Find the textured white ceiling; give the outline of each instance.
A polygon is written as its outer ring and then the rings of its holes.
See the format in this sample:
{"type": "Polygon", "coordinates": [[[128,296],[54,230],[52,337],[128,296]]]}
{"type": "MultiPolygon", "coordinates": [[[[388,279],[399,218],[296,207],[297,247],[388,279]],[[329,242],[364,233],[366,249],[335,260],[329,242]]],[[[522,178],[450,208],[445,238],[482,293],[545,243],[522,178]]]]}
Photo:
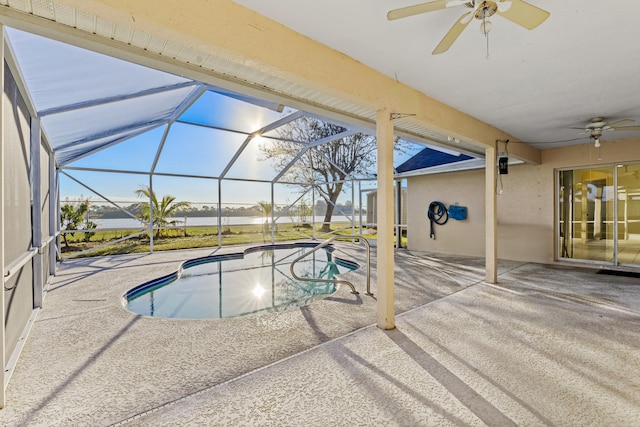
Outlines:
{"type": "MultiPolygon", "coordinates": [[[[640,3],[636,0],[597,1],[593,0],[529,0],[532,4],[551,12],[550,18],[537,28],[529,31],[499,16],[492,17],[493,29],[489,36],[490,59],[486,59],[486,40],[479,30],[479,21],[472,22],[448,52],[434,57],[431,52],[453,24],[466,10],[461,6],[390,22],[385,17],[389,10],[420,3],[420,0],[331,0],[315,1],[285,0],[235,0],[242,4],[309,37],[346,54],[377,70],[461,111],[471,115],[539,148],[545,149],[566,145],[589,143],[588,136],[571,127],[583,127],[592,117],[603,116],[611,122],[629,118],[640,124],[640,28],[637,23],[640,15],[640,3]]],[[[638,136],[640,132],[605,132],[603,141],[638,136]]]]}

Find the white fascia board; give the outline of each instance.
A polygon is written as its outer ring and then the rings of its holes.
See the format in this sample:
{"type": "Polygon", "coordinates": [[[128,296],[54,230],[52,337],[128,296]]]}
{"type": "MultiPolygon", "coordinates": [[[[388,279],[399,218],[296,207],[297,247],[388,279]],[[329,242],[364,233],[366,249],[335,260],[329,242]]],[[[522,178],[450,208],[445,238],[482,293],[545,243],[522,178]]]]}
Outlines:
{"type": "Polygon", "coordinates": [[[400,173],[396,175],[396,178],[405,178],[424,175],[437,174],[458,171],[476,169],[480,169],[485,167],[485,159],[470,159],[468,160],[462,161],[426,168],[400,173]]]}

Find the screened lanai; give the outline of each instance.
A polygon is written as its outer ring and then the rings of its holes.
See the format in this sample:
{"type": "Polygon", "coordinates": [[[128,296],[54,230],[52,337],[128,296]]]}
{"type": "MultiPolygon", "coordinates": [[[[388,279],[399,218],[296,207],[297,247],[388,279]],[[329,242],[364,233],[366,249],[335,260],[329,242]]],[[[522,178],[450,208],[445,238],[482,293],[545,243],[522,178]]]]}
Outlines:
{"type": "MultiPolygon", "coordinates": [[[[5,26],[4,117],[2,162],[4,186],[2,215],[4,250],[4,344],[5,388],[43,300],[46,287],[63,255],[65,234],[75,230],[61,221],[61,208],[89,200],[92,213],[110,208],[116,225],[93,218],[98,225],[90,231],[129,229],[90,249],[138,238],[148,241],[148,251],[154,251],[155,226],[130,208],[146,204],[153,210],[153,197],[140,198],[135,191],[146,188],[162,197],[169,194],[207,218],[182,216],[181,221],[185,228],[216,226],[218,240],[210,245],[220,247],[229,209],[252,211],[250,221],[264,225],[263,240],[274,242],[276,230],[283,222],[311,222],[311,227],[296,227],[294,238],[324,239],[328,235],[313,223],[324,223],[328,209],[333,211],[330,233],[352,234],[376,223],[362,224],[367,192],[375,190],[375,124],[358,124],[270,101],[110,57],[5,26]],[[311,180],[301,181],[294,167],[306,154],[334,141],[346,141],[359,135],[372,139],[367,167],[343,172],[337,159],[325,158],[343,177],[340,182],[331,182],[332,176],[310,175],[311,180]],[[286,163],[266,156],[264,148],[281,141],[296,148],[286,163]],[[323,124],[324,134],[306,137],[284,131],[308,123],[323,124]],[[319,190],[328,183],[340,183],[340,195],[334,203],[319,190]],[[299,213],[304,206],[322,207],[304,219],[299,213]],[[262,204],[274,207],[261,212],[254,209],[262,204]]],[[[424,148],[428,140],[398,139],[404,146],[393,161],[397,164],[424,148]]],[[[89,235],[84,224],[75,235],[89,235]]]]}
{"type": "MultiPolygon", "coordinates": [[[[208,212],[209,223],[185,217],[179,221],[184,227],[217,226],[219,246],[226,221],[222,214],[232,209],[248,209],[264,203],[275,207],[252,221],[269,222],[272,242],[277,223],[299,220],[300,206],[325,206],[304,221],[324,222],[329,204],[335,217],[339,217],[344,224],[336,230],[353,233],[366,227],[366,193],[375,189],[375,164],[353,171],[344,171],[340,201],[331,201],[318,189],[332,178],[315,174],[312,182],[299,182],[299,174],[291,173],[292,167],[305,153],[327,143],[360,134],[371,135],[375,131],[370,127],[351,124],[138,65],[14,29],[7,29],[8,47],[16,80],[28,98],[33,122],[37,122],[42,130],[42,143],[52,152],[50,178],[58,190],[58,206],[52,205],[50,215],[55,221],[51,236],[65,227],[56,216],[61,204],[90,200],[92,209],[116,209],[120,223],[96,220],[98,226],[94,231],[120,227],[137,231],[115,240],[119,241],[145,234],[150,235],[149,250],[154,250],[153,222],[143,220],[128,208],[136,204],[153,202],[136,197],[135,191],[145,186],[160,197],[170,195],[189,203],[193,211],[208,212]],[[266,155],[264,146],[283,139],[293,143],[296,151],[285,164],[266,155]],[[304,135],[293,138],[285,129],[300,128],[310,121],[331,124],[322,135],[304,135]]],[[[405,139],[394,157],[396,165],[424,148],[424,142],[412,143],[405,139]]],[[[312,226],[309,230],[299,229],[301,237],[322,238],[312,226]]],[[[340,171],[341,164],[327,157],[326,161],[340,171]]],[[[444,150],[451,154],[462,155],[458,152],[444,150]]]]}

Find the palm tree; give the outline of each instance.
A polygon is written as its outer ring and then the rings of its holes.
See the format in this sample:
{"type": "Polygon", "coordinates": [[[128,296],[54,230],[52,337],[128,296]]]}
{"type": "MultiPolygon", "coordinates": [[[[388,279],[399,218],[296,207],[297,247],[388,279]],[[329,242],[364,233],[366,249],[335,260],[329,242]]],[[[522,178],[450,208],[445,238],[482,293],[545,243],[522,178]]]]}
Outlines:
{"type": "MultiPolygon", "coordinates": [[[[163,227],[176,224],[181,221],[175,220],[169,220],[181,209],[189,208],[191,203],[184,201],[180,202],[176,202],[174,196],[166,195],[158,202],[155,192],[151,191],[150,187],[141,184],[139,189],[134,192],[139,197],[144,197],[151,200],[152,210],[152,223],[156,230],[156,237],[160,237],[163,227]]],[[[141,205],[141,214],[136,215],[148,225],[150,216],[150,205],[145,203],[141,205]]]]}
{"type": "Polygon", "coordinates": [[[269,220],[269,216],[271,215],[272,209],[272,204],[265,201],[259,201],[258,204],[260,210],[262,214],[264,219],[263,228],[263,233],[266,233],[270,231],[269,220]]]}

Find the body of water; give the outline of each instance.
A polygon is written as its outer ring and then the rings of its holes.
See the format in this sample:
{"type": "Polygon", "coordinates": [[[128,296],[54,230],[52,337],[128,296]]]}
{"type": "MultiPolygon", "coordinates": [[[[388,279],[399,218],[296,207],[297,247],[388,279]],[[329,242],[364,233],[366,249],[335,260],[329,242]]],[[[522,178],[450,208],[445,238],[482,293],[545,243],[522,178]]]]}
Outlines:
{"type": "MultiPolygon", "coordinates": [[[[111,219],[90,219],[96,223],[99,229],[139,229],[143,226],[141,222],[131,218],[115,218],[111,219]]],[[[218,226],[218,217],[181,217],[172,219],[179,221],[178,226],[184,227],[186,223],[186,227],[207,226],[218,226]]],[[[222,226],[233,225],[249,225],[262,224],[265,220],[260,217],[222,217],[222,226]]],[[[349,218],[342,216],[333,215],[332,222],[348,222],[349,218]]],[[[287,217],[282,217],[276,222],[279,224],[285,224],[292,223],[291,218],[287,217]]],[[[318,224],[324,220],[324,216],[316,216],[314,221],[318,224]]],[[[358,225],[359,217],[356,215],[354,219],[358,225]]],[[[294,218],[294,222],[299,222],[299,218],[294,218]]],[[[366,216],[363,216],[363,221],[366,221],[366,216]]]]}

